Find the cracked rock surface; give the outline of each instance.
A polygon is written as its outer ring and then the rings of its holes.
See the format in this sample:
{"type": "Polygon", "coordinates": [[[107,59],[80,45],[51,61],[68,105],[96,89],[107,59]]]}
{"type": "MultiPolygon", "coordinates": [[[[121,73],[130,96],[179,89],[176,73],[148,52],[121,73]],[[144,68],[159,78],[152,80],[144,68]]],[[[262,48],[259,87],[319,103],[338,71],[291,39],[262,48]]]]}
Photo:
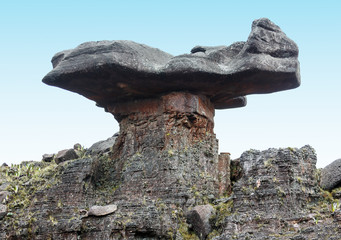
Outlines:
{"type": "Polygon", "coordinates": [[[74,49],[60,52],[55,55],[52,60],[54,69],[44,77],[43,82],[47,84],[63,88],[80,94],[94,101],[100,106],[105,108],[109,105],[114,105],[127,100],[147,98],[172,92],[183,91],[207,96],[217,109],[245,106],[246,102],[245,95],[251,94],[270,93],[295,88],[300,85],[300,76],[297,45],[283,33],[279,27],[266,18],[253,21],[251,32],[246,42],[237,42],[229,46],[208,47],[202,46],[193,47],[190,54],[173,56],[158,49],[131,41],[109,41],[87,42],[80,45],[74,49]]]}

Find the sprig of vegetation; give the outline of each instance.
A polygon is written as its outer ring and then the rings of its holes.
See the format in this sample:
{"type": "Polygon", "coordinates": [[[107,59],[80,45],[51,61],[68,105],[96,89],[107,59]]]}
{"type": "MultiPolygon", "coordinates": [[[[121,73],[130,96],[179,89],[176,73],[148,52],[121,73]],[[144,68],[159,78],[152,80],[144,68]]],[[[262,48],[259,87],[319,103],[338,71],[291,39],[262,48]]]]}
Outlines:
{"type": "Polygon", "coordinates": [[[335,201],[337,202],[333,202],[331,206],[332,213],[334,213],[340,206],[340,205],[339,201],[335,201]]]}

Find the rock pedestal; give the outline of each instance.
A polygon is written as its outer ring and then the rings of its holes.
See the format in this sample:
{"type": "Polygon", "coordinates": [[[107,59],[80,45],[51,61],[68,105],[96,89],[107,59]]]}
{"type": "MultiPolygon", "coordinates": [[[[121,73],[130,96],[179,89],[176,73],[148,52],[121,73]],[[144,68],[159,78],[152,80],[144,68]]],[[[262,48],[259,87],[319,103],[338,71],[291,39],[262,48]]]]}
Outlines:
{"type": "MultiPolygon", "coordinates": [[[[120,133],[113,148],[113,154],[109,163],[111,171],[107,180],[111,181],[118,186],[117,195],[133,198],[138,198],[142,196],[152,196],[158,198],[183,198],[181,202],[186,202],[195,192],[199,192],[203,196],[212,194],[218,196],[218,146],[213,129],[214,108],[209,99],[203,96],[182,92],[174,92],[158,97],[128,102],[108,107],[108,111],[113,114],[120,124],[120,133]]],[[[103,166],[99,165],[98,169],[100,178],[108,174],[101,172],[103,166]]]]}
{"type": "Polygon", "coordinates": [[[215,110],[213,105],[207,97],[183,92],[174,92],[158,97],[132,101],[106,107],[108,111],[113,114],[120,124],[120,135],[118,141],[118,148],[116,154],[133,154],[137,152],[141,152],[146,148],[157,148],[161,150],[168,149],[179,149],[185,145],[190,146],[206,138],[206,136],[213,133],[213,119],[215,110]],[[120,146],[125,143],[125,147],[120,146]]]}

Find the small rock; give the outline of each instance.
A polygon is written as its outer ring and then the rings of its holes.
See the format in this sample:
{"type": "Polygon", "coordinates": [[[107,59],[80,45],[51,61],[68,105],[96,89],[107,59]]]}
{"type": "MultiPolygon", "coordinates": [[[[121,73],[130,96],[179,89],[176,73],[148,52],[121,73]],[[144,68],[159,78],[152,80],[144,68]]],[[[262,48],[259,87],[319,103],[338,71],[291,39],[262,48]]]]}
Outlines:
{"type": "Polygon", "coordinates": [[[116,211],[117,209],[117,205],[111,204],[113,205],[100,206],[96,206],[96,205],[91,207],[88,212],[87,216],[104,216],[112,213],[116,211]]]}
{"type": "Polygon", "coordinates": [[[332,191],[332,195],[334,199],[341,199],[341,187],[336,189],[335,189],[332,191]]]}
{"type": "Polygon", "coordinates": [[[198,235],[200,239],[206,239],[207,235],[211,232],[212,229],[209,220],[212,215],[214,210],[212,206],[210,205],[199,205],[193,208],[194,209],[187,213],[187,222],[192,225],[194,232],[198,235]]]}
{"type": "Polygon", "coordinates": [[[301,235],[297,235],[289,239],[292,240],[306,240],[306,237],[305,237],[301,235]]]}
{"type": "Polygon", "coordinates": [[[6,191],[0,191],[0,204],[4,202],[3,201],[7,198],[6,197],[10,195],[10,192],[6,191]]]}
{"type": "Polygon", "coordinates": [[[44,154],[42,157],[42,161],[45,162],[50,162],[54,159],[55,155],[56,154],[44,154]]]}
{"type": "Polygon", "coordinates": [[[6,216],[7,214],[7,206],[2,204],[0,204],[0,220],[6,216]]]}
{"type": "Polygon", "coordinates": [[[314,228],[312,227],[308,227],[306,228],[301,231],[303,234],[307,234],[313,232],[314,232],[314,228]]]}
{"type": "Polygon", "coordinates": [[[333,214],[334,220],[338,222],[341,222],[341,209],[336,209],[333,214]]]}
{"type": "Polygon", "coordinates": [[[74,149],[64,149],[66,150],[62,150],[58,152],[55,158],[55,162],[58,164],[62,162],[75,159],[79,158],[79,157],[75,151],[74,149]]]}
{"type": "Polygon", "coordinates": [[[82,149],[82,145],[78,143],[76,143],[75,145],[74,143],[73,149],[77,151],[81,150],[82,149]]]}
{"type": "Polygon", "coordinates": [[[5,191],[10,184],[9,182],[5,182],[1,184],[0,187],[0,191],[5,191]]]}
{"type": "Polygon", "coordinates": [[[226,203],[232,199],[234,198],[231,196],[229,197],[228,197],[217,199],[214,201],[214,204],[225,203],[226,203]]]}
{"type": "Polygon", "coordinates": [[[341,159],[337,159],[330,164],[323,168],[321,172],[321,187],[326,190],[331,190],[335,188],[341,184],[341,159]]]}

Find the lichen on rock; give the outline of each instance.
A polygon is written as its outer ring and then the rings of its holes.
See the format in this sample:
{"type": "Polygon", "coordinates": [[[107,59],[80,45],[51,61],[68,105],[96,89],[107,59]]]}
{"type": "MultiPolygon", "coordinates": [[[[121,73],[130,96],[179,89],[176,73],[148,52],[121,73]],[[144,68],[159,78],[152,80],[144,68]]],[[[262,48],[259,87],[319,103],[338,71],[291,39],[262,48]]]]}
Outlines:
{"type": "Polygon", "coordinates": [[[148,46],[129,41],[105,41],[84,43],[74,49],[57,53],[52,60],[54,69],[44,77],[42,82],[78,93],[94,101],[115,117],[120,126],[120,133],[107,140],[96,143],[87,150],[78,144],[55,155],[45,155],[42,162],[34,162],[0,167],[0,188],[3,201],[1,208],[0,239],[228,239],[283,239],[328,238],[334,233],[341,233],[339,205],[335,205],[338,191],[332,193],[320,189],[315,166],[317,157],[310,145],[301,148],[271,149],[264,151],[251,150],[246,152],[237,160],[231,160],[228,153],[219,153],[217,140],[213,130],[215,109],[246,106],[246,95],[268,93],[296,88],[300,85],[298,46],[282,32],[279,27],[267,19],[254,20],[250,35],[246,42],[238,42],[229,46],[210,47],[198,46],[192,49],[191,53],[173,57],[169,54],[148,46]]]}

